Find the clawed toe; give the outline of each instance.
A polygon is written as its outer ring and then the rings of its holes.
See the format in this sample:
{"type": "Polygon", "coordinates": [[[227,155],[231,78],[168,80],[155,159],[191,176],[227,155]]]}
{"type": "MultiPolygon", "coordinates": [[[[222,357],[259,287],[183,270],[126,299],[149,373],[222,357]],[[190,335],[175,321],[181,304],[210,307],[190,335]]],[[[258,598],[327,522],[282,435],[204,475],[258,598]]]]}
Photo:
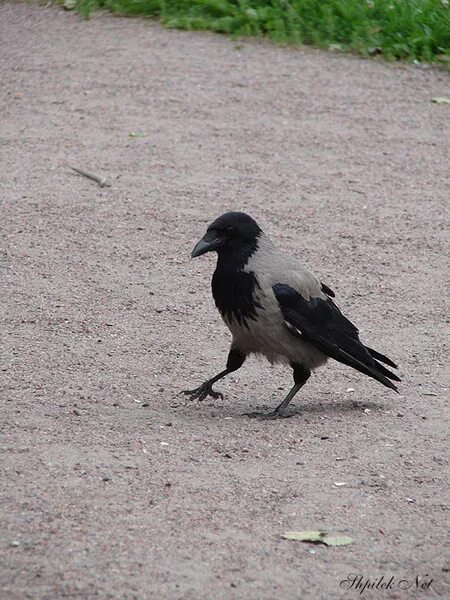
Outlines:
{"type": "Polygon", "coordinates": [[[183,390],[179,393],[182,394],[190,396],[190,399],[195,399],[199,393],[199,389],[197,388],[193,390],[183,390]]]}
{"type": "Polygon", "coordinates": [[[193,400],[197,399],[201,401],[205,399],[207,395],[207,393],[204,389],[200,388],[197,388],[193,390],[184,390],[182,393],[189,396],[189,400],[193,400]]]}
{"type": "Polygon", "coordinates": [[[189,400],[193,400],[198,399],[196,400],[203,401],[208,395],[215,399],[223,399],[223,394],[212,389],[212,386],[206,383],[193,390],[185,390],[180,393],[190,396],[189,400]]]}

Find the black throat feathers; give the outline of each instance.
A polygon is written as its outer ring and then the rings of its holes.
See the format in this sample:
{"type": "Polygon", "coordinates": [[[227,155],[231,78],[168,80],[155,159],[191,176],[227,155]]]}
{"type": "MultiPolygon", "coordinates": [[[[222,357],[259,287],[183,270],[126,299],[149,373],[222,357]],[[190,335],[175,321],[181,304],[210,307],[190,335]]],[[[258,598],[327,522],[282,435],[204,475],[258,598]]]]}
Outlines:
{"type": "Polygon", "coordinates": [[[255,299],[255,289],[260,287],[254,272],[247,272],[243,270],[249,259],[258,248],[257,237],[253,241],[243,244],[238,248],[223,249],[218,252],[218,261],[212,280],[212,292],[215,303],[222,316],[230,322],[234,320],[239,324],[248,328],[248,320],[255,320],[257,316],[256,309],[262,307],[255,299]]]}

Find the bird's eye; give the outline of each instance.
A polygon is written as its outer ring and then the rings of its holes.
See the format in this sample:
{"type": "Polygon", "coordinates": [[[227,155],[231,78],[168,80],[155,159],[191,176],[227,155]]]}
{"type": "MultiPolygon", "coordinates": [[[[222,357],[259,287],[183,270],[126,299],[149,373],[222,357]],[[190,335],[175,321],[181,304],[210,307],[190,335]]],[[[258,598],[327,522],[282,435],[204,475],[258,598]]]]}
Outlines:
{"type": "Polygon", "coordinates": [[[228,226],[226,230],[228,232],[226,233],[230,233],[233,232],[233,228],[232,226],[228,226]]]}

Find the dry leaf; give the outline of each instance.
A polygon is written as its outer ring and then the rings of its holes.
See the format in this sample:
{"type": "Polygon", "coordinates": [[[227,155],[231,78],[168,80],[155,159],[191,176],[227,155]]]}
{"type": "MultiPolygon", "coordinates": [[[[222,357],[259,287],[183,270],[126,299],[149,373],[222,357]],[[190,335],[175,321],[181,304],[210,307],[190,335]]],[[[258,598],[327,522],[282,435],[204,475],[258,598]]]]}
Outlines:
{"type": "Polygon", "coordinates": [[[289,540],[317,543],[322,543],[329,546],[334,546],[347,545],[352,543],[353,539],[347,536],[330,534],[322,531],[290,531],[281,535],[282,538],[289,540]]]}

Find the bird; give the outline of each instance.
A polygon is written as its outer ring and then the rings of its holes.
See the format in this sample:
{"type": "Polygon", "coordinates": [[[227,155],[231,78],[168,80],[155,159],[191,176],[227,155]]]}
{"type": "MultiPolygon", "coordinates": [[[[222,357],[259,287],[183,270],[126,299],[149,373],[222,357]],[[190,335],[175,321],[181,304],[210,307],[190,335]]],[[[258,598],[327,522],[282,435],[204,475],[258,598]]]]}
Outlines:
{"type": "Polygon", "coordinates": [[[386,356],[362,343],[357,327],[345,317],[334,302],[335,292],[295,259],[281,251],[262,230],[253,218],[243,212],[232,211],[224,213],[209,225],[205,234],[192,250],[191,257],[195,258],[210,252],[217,252],[217,262],[211,284],[213,298],[222,319],[233,335],[225,369],[192,390],[182,390],[193,399],[204,400],[208,395],[215,399],[224,397],[212,387],[218,381],[241,367],[249,355],[259,355],[267,358],[270,363],[288,364],[292,368],[294,384],[280,404],[271,412],[250,412],[245,414],[252,417],[273,418],[288,416],[288,404],[305,384],[314,370],[322,366],[331,358],[357,370],[398,393],[398,388],[394,383],[402,380],[384,365],[396,369],[397,365],[386,356]]]}

